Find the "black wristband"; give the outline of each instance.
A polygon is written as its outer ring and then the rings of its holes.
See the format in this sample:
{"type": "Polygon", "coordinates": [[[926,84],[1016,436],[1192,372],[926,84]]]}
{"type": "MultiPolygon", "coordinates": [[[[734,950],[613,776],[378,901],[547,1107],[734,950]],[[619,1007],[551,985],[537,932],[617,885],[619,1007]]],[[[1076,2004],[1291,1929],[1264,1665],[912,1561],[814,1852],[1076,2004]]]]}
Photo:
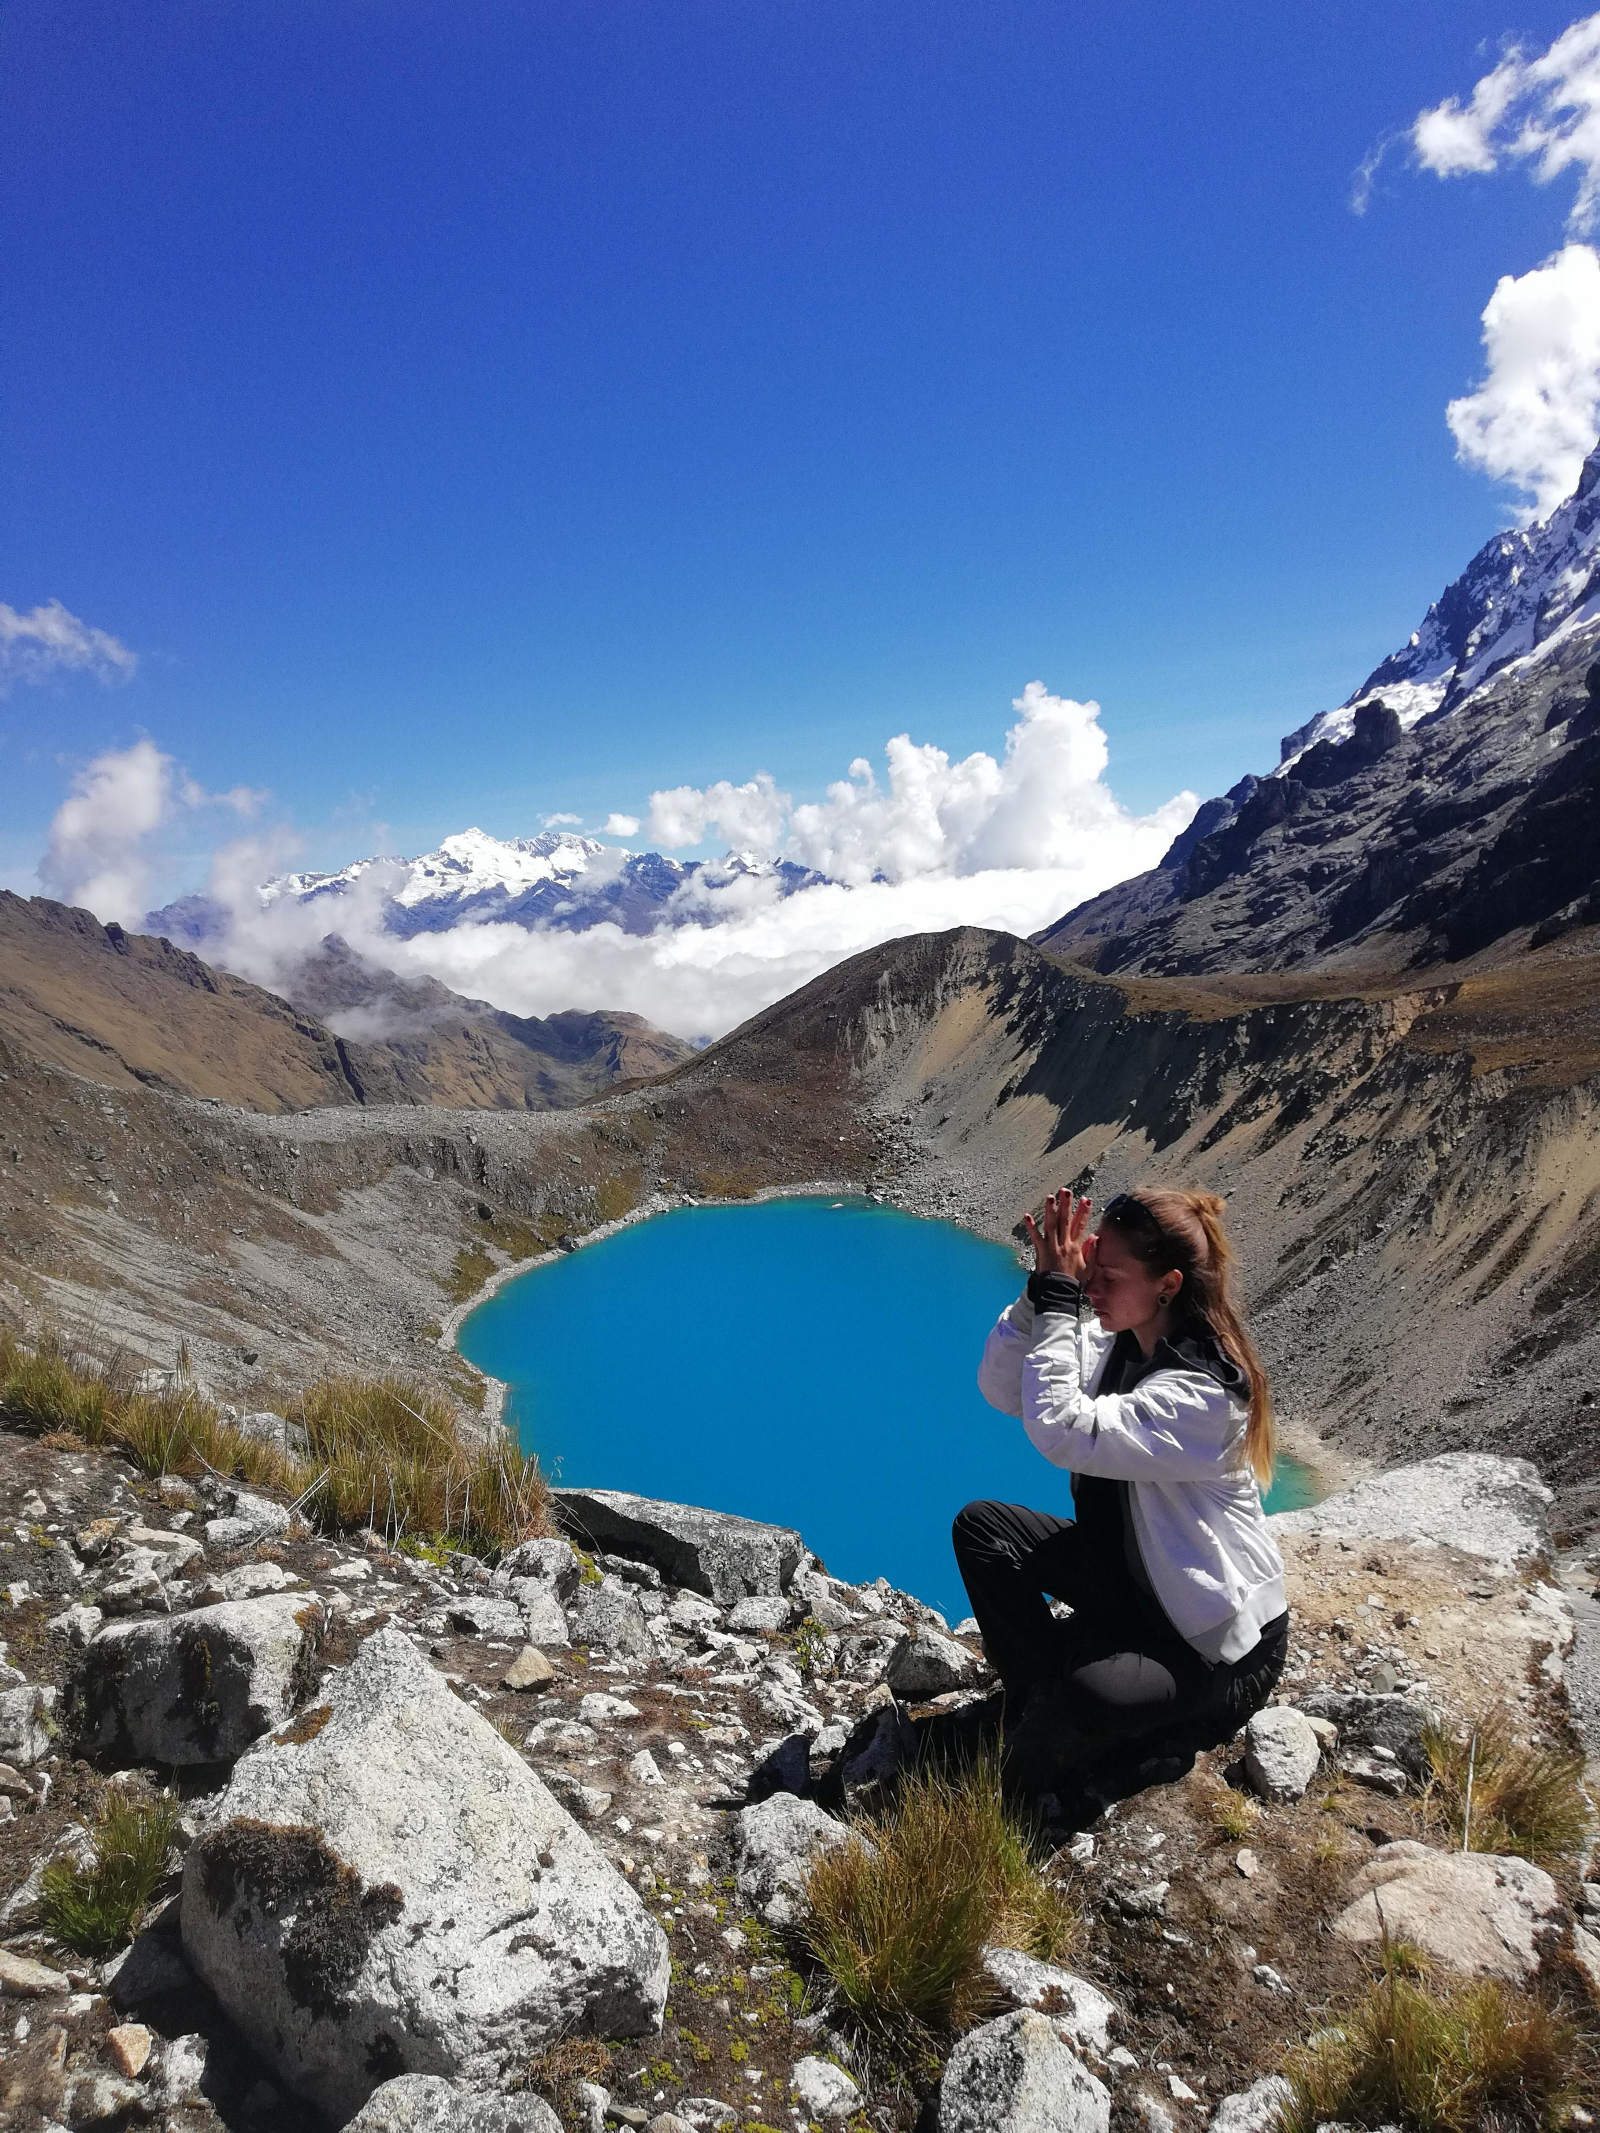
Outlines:
{"type": "Polygon", "coordinates": [[[1027,1293],[1037,1312],[1048,1314],[1077,1315],[1081,1294],[1080,1284],[1073,1277],[1054,1271],[1034,1271],[1028,1278],[1027,1293]]]}

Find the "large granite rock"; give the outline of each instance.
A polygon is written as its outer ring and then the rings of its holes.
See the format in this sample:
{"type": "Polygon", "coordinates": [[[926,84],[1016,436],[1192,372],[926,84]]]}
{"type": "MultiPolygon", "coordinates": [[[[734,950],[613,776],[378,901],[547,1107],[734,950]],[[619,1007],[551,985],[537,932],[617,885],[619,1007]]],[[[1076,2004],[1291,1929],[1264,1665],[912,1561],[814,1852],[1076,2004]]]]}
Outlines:
{"type": "Polygon", "coordinates": [[[938,2092],[937,2133],[1108,2133],[1110,2113],[1109,2093],[1061,2038],[1048,2016],[1024,2009],[987,2023],[963,2036],[949,2057],[938,2092]]]}
{"type": "Polygon", "coordinates": [[[1280,2133],[1283,2109],[1292,2099],[1290,2083],[1281,2075],[1269,2075],[1258,2080],[1247,2090],[1232,2094],[1222,2099],[1211,2119],[1206,2133],[1280,2133]]]}
{"type": "Polygon", "coordinates": [[[1014,1949],[988,1945],[981,1953],[985,1972],[999,1993],[1014,2006],[1034,2009],[1050,2017],[1066,2041],[1105,2054],[1111,2048],[1109,2030],[1117,2012],[1113,2003],[1093,1985],[1071,1973],[1014,1949]]]}
{"type": "Polygon", "coordinates": [[[437,2076],[409,2074],[390,2079],[377,2088],[345,2129],[345,2133],[562,2133],[561,2122],[549,2104],[533,2094],[505,2095],[464,2090],[437,2076]]]}
{"type": "Polygon", "coordinates": [[[211,1829],[187,1853],[182,1890],[183,1937],[189,1960],[248,2039],[289,2085],[341,2123],[385,2080],[410,2071],[491,2087],[501,2067],[566,2032],[631,2036],[658,2029],[670,1974],[667,1940],[638,1897],[496,1730],[453,1693],[398,1630],[385,1629],[370,1639],[288,1737],[263,1741],[239,1762],[211,1829]]]}
{"type": "Polygon", "coordinates": [[[1548,1509],[1554,1498],[1530,1461],[1478,1452],[1453,1452],[1377,1474],[1306,1509],[1276,1514],[1270,1522],[1278,1533],[1347,1535],[1357,1540],[1423,1540],[1460,1549],[1507,1571],[1549,1551],[1548,1509]]]}
{"type": "Polygon", "coordinates": [[[618,1491],[566,1488],[552,1491],[555,1511],[564,1529],[583,1547],[596,1548],[653,1565],[667,1582],[709,1595],[720,1605],[729,1605],[748,1594],[776,1594],[784,1591],[807,1554],[801,1536],[793,1530],[702,1508],[667,1503],[618,1491]]]}
{"type": "Polygon", "coordinates": [[[805,1875],[813,1856],[851,1841],[847,1828],[812,1802],[782,1791],[738,1813],[734,1834],[738,1890],[744,1901],[776,1926],[793,1923],[805,1875]]]}
{"type": "Polygon", "coordinates": [[[649,1657],[654,1649],[646,1619],[636,1594],[618,1578],[607,1576],[597,1583],[580,1583],[566,1611],[567,1632],[573,1645],[605,1647],[635,1659],[649,1657]]]}
{"type": "Polygon", "coordinates": [[[1253,1787],[1265,1800],[1281,1802],[1302,1798],[1319,1766],[1321,1745],[1307,1715],[1291,1706],[1269,1706],[1251,1716],[1246,1729],[1246,1771],[1253,1787]]]}
{"type": "Polygon", "coordinates": [[[1408,1840],[1383,1845],[1358,1873],[1352,1886],[1353,1900],[1334,1922],[1334,1932],[1357,1944],[1377,1944],[1385,1935],[1414,1944],[1445,1965],[1468,1974],[1490,1974],[1525,1984],[1539,1966],[1542,1937],[1557,1928],[1563,1911],[1557,1886],[1546,1872],[1519,1858],[1472,1852],[1443,1852],[1408,1840]]]}
{"type": "Polygon", "coordinates": [[[894,1648],[883,1678],[894,1696],[902,1702],[917,1702],[974,1686],[987,1673],[981,1661],[956,1640],[924,1625],[908,1633],[894,1648]]]}
{"type": "Polygon", "coordinates": [[[50,1753],[53,1729],[52,1710],[57,1698],[54,1689],[25,1684],[0,1691],[0,1761],[25,1769],[50,1753]]]}
{"type": "Polygon", "coordinates": [[[80,1752],[117,1765],[146,1761],[182,1766],[231,1761],[257,1738],[290,1717],[307,1685],[325,1622],[320,1602],[306,1594],[277,1594],[194,1609],[186,1614],[149,1620],[110,1622],[88,1645],[69,1691],[69,1718],[80,1752]]]}

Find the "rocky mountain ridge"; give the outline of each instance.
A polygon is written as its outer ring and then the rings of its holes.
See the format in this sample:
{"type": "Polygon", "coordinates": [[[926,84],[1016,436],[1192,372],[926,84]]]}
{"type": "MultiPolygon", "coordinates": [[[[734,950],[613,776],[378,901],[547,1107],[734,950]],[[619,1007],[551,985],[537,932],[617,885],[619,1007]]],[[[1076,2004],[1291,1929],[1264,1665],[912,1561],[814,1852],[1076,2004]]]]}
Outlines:
{"type": "Polygon", "coordinates": [[[291,1002],[212,966],[166,940],[102,925],[87,911],[0,891],[0,1024],[9,1040],[45,1061],[118,1089],[145,1086],[272,1112],[326,1105],[437,1103],[540,1109],[579,1102],[616,1081],[659,1072],[690,1056],[691,1047],[631,1014],[575,1011],[546,1018],[519,1018],[454,994],[434,980],[407,981],[367,963],[334,936],[301,962],[291,1002]]]}
{"type": "Polygon", "coordinates": [[[1515,955],[1600,919],[1591,826],[1600,782],[1600,447],[1571,498],[1540,526],[1495,537],[1433,607],[1410,643],[1384,661],[1339,710],[1319,715],[1283,740],[1281,766],[1206,803],[1154,870],[1108,890],[1035,936],[1041,945],[1100,970],[1162,974],[1317,969],[1345,976],[1515,955]]]}
{"type": "Polygon", "coordinates": [[[1548,1495],[1522,1462],[1437,1459],[1278,1522],[1300,1634],[1282,1695],[1236,1743],[1109,1779],[1086,1827],[1061,1826],[1049,1870],[1084,1920],[1068,1963],[987,1948],[988,2010],[910,2086],[865,2046],[804,1947],[805,1873],[892,1784],[925,1735],[980,1709],[987,1678],[974,1635],[883,1584],[840,1585],[787,1530],[602,1491],[560,1494],[561,1537],[528,1540],[495,1565],[309,1534],[286,1504],[211,1480],[143,1479],[117,1461],[0,1429],[0,1577],[9,1606],[1,1655],[0,2108],[20,2131],[159,2123],[173,2133],[464,2128],[467,2133],[600,2133],[607,2124],[720,2133],[793,2125],[945,2133],[1236,2133],[1273,2124],[1285,2046],[1359,1988],[1380,1907],[1445,1970],[1588,1991],[1600,1980],[1600,1890],[1577,1875],[1443,1845],[1425,1786],[1427,1725],[1501,1702],[1536,1740],[1560,1736],[1573,1614],[1543,1576],[1548,1495]],[[183,1810],[148,1918],[129,1947],[86,1960],[43,1930],[45,1875],[90,1858],[104,1800],[154,1803],[171,1791],[183,1810]],[[606,2040],[565,2059],[551,2047],[573,2035],[606,2040]]]}
{"type": "MultiPolygon", "coordinates": [[[[383,931],[401,939],[448,929],[467,920],[578,932],[605,922],[633,934],[649,933],[663,923],[704,923],[704,893],[744,879],[769,881],[780,896],[823,879],[790,861],[769,861],[732,850],[716,860],[681,861],[654,850],[636,851],[557,829],[526,838],[498,839],[475,827],[445,838],[436,850],[416,857],[372,856],[327,873],[292,873],[267,879],[258,890],[260,909],[295,904],[325,909],[329,931],[340,931],[340,908],[356,902],[368,906],[383,931]]],[[[227,938],[229,915],[205,896],[191,896],[149,914],[148,928],[207,952],[227,938]]]]}
{"type": "Polygon", "coordinates": [[[1475,1448],[1519,1451],[1547,1471],[1571,1538],[1600,1518],[1600,1337],[1594,1332],[1600,1213],[1595,1127],[1600,1021],[1587,971],[1557,943],[1521,965],[1431,985],[1322,990],[1312,981],[1094,979],[1013,938],[970,930],[897,942],[851,960],[665,1076],[574,1110],[534,1113],[346,1105],[274,1116],[137,1089],[106,1089],[12,1048],[0,1057],[0,1271],[14,1313],[49,1312],[165,1365],[183,1341],[208,1380],[255,1405],[330,1368],[402,1366],[465,1385],[447,1330],[490,1275],[663,1206],[784,1189],[863,1189],[1004,1239],[1045,1184],[1071,1178],[1100,1197],[1149,1175],[1197,1179],[1230,1194],[1246,1292],[1301,1455],[1357,1462],[1475,1448]]]}

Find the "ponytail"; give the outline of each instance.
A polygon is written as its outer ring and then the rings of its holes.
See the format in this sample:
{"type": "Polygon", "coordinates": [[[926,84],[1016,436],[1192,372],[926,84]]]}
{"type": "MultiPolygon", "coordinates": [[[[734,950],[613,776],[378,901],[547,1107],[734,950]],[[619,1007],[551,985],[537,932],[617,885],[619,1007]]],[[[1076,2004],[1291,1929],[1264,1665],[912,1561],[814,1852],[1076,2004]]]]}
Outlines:
{"type": "Polygon", "coordinates": [[[1244,1443],[1245,1458],[1264,1489],[1271,1481],[1274,1463],[1275,1428],[1271,1393],[1262,1359],[1242,1319],[1231,1283],[1234,1255],[1224,1227],[1225,1202],[1215,1193],[1175,1189],[1151,1189],[1120,1196],[1126,1216],[1113,1201],[1104,1218],[1141,1263],[1157,1272],[1181,1271],[1184,1283],[1174,1303],[1177,1313],[1211,1332],[1249,1382],[1249,1411],[1244,1443]]]}

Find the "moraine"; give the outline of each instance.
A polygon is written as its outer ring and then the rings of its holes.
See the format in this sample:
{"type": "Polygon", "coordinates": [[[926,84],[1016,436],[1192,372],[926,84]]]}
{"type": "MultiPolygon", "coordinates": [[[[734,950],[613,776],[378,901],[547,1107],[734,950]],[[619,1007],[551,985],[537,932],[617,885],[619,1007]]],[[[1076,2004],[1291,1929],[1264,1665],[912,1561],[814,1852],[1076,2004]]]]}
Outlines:
{"type": "MultiPolygon", "coordinates": [[[[979,1495],[1066,1508],[1068,1483],[1033,1451],[1018,1426],[987,1407],[975,1389],[976,1360],[990,1322],[1018,1290],[1019,1271],[1012,1251],[955,1226],[860,1200],[795,1197],[747,1205],[687,1207],[630,1227],[515,1278],[465,1318],[457,1344],[471,1364],[510,1385],[506,1419],[555,1481],[711,1506],[799,1529],[835,1575],[853,1581],[881,1575],[957,1620],[968,1610],[948,1544],[951,1517],[979,1495]]],[[[1276,1511],[1312,1500],[1308,1471],[1284,1459],[1269,1504],[1276,1511]]]]}

